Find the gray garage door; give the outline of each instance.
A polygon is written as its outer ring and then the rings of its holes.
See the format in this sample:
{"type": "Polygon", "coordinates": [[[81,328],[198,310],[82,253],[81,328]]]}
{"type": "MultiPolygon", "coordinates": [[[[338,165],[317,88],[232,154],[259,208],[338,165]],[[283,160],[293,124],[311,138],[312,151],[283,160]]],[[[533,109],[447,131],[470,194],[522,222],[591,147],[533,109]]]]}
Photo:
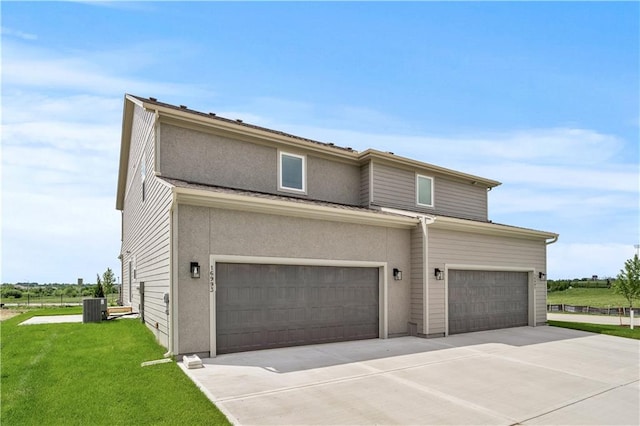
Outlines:
{"type": "Polygon", "coordinates": [[[449,297],[448,301],[449,323],[449,333],[451,334],[528,325],[528,273],[524,272],[469,271],[457,270],[450,270],[448,276],[449,297]]]}
{"type": "Polygon", "coordinates": [[[217,263],[216,325],[217,333],[216,344],[218,353],[225,353],[319,343],[374,338],[378,337],[378,319],[379,301],[378,268],[331,267],[287,265],[235,264],[217,263]]]}

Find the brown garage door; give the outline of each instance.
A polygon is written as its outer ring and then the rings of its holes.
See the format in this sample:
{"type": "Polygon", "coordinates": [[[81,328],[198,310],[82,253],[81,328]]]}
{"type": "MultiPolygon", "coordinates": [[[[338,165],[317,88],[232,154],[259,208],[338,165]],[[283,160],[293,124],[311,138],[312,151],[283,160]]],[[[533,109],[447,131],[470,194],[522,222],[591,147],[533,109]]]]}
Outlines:
{"type": "Polygon", "coordinates": [[[528,325],[528,272],[484,271],[449,270],[448,275],[449,298],[448,296],[449,334],[522,326],[528,325]]]}
{"type": "Polygon", "coordinates": [[[218,354],[299,345],[374,338],[378,337],[378,315],[379,309],[378,268],[366,268],[286,265],[236,264],[218,263],[216,267],[217,274],[216,313],[216,345],[218,354]]]}

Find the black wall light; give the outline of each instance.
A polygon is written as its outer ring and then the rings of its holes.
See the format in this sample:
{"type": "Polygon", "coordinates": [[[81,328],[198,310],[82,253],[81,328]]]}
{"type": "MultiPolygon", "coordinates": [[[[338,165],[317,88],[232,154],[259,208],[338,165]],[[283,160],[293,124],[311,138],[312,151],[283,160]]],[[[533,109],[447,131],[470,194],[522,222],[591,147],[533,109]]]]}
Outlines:
{"type": "Polygon", "coordinates": [[[542,272],[539,272],[539,279],[541,280],[545,280],[546,278],[546,274],[542,272]]]}
{"type": "Polygon", "coordinates": [[[393,268],[393,274],[394,280],[402,280],[402,271],[397,268],[393,268]]]}
{"type": "Polygon", "coordinates": [[[191,262],[190,265],[190,273],[192,278],[200,278],[200,267],[198,263],[196,262],[191,262]]]}
{"type": "Polygon", "coordinates": [[[442,270],[438,268],[435,268],[434,273],[434,277],[435,275],[436,280],[443,280],[444,278],[444,274],[442,270]]]}

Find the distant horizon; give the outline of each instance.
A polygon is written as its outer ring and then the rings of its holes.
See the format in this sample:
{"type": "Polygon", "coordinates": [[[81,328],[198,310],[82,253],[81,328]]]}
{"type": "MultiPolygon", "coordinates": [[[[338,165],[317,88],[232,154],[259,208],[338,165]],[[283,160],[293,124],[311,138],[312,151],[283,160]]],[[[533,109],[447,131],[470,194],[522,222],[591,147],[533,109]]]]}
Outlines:
{"type": "MultiPolygon", "coordinates": [[[[41,283],[37,282],[4,282],[0,284],[1,285],[16,285],[31,286],[35,285],[39,286],[58,285],[80,285],[75,283],[51,282],[45,282],[41,283]]],[[[548,278],[547,281],[594,281],[591,276],[590,277],[568,278],[562,278],[556,279],[548,278]]],[[[617,273],[616,276],[599,276],[595,281],[605,281],[608,279],[617,279],[617,273]]],[[[84,281],[82,285],[95,285],[98,283],[92,282],[88,282],[84,281]]],[[[119,281],[113,284],[116,285],[122,284],[119,281]]]]}
{"type": "Polygon", "coordinates": [[[490,221],[560,234],[558,242],[547,246],[547,277],[616,276],[640,243],[640,31],[639,2],[80,2],[3,2],[2,7],[2,234],[0,282],[75,282],[78,277],[89,279],[109,267],[121,277],[121,215],[115,208],[124,93],[148,97],[312,139],[363,150],[370,148],[502,182],[487,196],[490,221]]]}

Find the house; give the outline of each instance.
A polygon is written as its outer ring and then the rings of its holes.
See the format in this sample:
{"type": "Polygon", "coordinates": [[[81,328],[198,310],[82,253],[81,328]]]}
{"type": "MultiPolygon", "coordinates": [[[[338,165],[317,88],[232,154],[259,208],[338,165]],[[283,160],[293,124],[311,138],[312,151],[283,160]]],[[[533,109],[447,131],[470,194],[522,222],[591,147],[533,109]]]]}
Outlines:
{"type": "Polygon", "coordinates": [[[488,192],[500,182],[371,149],[362,152],[304,138],[146,98],[125,95],[116,207],[122,213],[122,303],[135,309],[160,342],[177,356],[194,353],[204,356],[241,351],[316,343],[412,335],[430,337],[516,326],[534,326],[546,323],[546,246],[558,239],[554,233],[492,223],[488,217],[488,192]]]}

